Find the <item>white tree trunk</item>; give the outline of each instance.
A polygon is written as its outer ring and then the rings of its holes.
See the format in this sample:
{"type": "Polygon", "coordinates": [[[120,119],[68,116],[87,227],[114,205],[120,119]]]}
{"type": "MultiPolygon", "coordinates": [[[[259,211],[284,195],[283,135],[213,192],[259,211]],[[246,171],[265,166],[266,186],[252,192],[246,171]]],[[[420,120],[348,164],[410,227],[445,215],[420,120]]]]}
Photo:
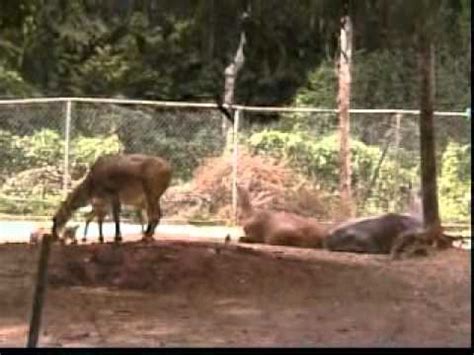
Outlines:
{"type": "Polygon", "coordinates": [[[352,45],[352,25],[350,17],[347,15],[342,17],[341,21],[340,44],[339,75],[339,87],[338,98],[339,120],[340,156],[340,194],[342,211],[343,217],[350,217],[354,215],[352,199],[351,182],[351,164],[350,143],[349,139],[350,135],[350,113],[349,115],[350,103],[351,75],[352,45]]]}
{"type": "MultiPolygon", "coordinates": [[[[246,41],[245,33],[243,30],[241,33],[239,45],[236,52],[233,60],[225,69],[224,73],[225,77],[224,96],[224,104],[232,106],[234,102],[235,84],[237,77],[239,71],[240,71],[244,64],[245,59],[243,51],[246,41]]],[[[222,125],[223,133],[226,137],[230,126],[226,117],[223,117],[222,125]]]]}

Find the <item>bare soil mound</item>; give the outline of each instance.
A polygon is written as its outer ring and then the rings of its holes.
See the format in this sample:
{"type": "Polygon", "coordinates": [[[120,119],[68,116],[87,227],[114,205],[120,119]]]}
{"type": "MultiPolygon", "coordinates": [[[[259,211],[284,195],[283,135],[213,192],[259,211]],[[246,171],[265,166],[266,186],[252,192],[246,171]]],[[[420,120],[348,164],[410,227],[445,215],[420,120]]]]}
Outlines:
{"type": "MultiPolygon", "coordinates": [[[[42,346],[325,346],[469,346],[471,338],[469,252],[453,249],[432,253],[428,257],[391,261],[385,256],[362,255],[285,247],[228,244],[177,240],[164,240],[150,244],[134,243],[53,247],[44,322],[42,346]]],[[[1,276],[0,299],[0,346],[23,346],[26,334],[27,315],[31,302],[32,276],[36,270],[37,248],[23,245],[1,245],[0,250],[1,276]]]]}

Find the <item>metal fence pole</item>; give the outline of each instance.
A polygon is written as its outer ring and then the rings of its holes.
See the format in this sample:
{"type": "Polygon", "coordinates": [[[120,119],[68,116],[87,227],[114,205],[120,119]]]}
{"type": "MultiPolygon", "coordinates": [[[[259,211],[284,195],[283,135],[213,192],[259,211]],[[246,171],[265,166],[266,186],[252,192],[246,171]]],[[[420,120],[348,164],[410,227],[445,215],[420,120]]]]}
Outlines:
{"type": "Polygon", "coordinates": [[[237,193],[238,173],[237,175],[238,165],[238,138],[239,120],[241,111],[238,108],[234,113],[233,139],[233,144],[232,167],[232,210],[233,220],[234,224],[237,224],[237,204],[238,198],[237,193]]]}
{"type": "MultiPolygon", "coordinates": [[[[401,139],[400,134],[401,122],[402,114],[400,113],[396,113],[395,116],[395,164],[396,168],[395,173],[395,180],[398,186],[400,182],[400,153],[399,155],[400,147],[400,141],[401,139]]],[[[396,206],[396,203],[393,210],[397,210],[404,207],[406,206],[396,206]]]]}
{"type": "Polygon", "coordinates": [[[64,162],[63,185],[63,193],[65,197],[68,191],[69,183],[69,161],[70,139],[70,135],[71,113],[72,103],[69,99],[66,103],[65,129],[65,137],[64,158],[64,162]]]}

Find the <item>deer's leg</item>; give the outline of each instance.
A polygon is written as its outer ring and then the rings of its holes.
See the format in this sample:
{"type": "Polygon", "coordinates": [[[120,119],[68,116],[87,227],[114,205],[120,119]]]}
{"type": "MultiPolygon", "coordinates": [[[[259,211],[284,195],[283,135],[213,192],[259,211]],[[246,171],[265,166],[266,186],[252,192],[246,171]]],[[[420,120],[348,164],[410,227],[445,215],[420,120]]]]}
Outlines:
{"type": "Polygon", "coordinates": [[[103,230],[103,226],[104,216],[100,216],[99,218],[98,216],[98,222],[99,238],[98,237],[99,243],[104,243],[103,230]]]}
{"type": "Polygon", "coordinates": [[[147,228],[144,234],[144,239],[153,239],[153,235],[157,225],[158,225],[161,217],[161,210],[159,201],[149,199],[147,204],[147,208],[148,222],[147,228]]]}
{"type": "Polygon", "coordinates": [[[144,226],[143,210],[140,208],[141,209],[137,209],[136,214],[137,212],[137,216],[141,225],[141,231],[143,235],[145,229],[144,226]]]}
{"type": "Polygon", "coordinates": [[[82,240],[82,241],[84,244],[87,240],[86,235],[87,237],[87,233],[90,222],[93,220],[94,216],[93,210],[92,212],[87,215],[85,224],[84,233],[82,240]]]}
{"type": "Polygon", "coordinates": [[[112,200],[112,208],[113,216],[115,224],[115,242],[121,242],[122,238],[120,228],[120,216],[121,206],[118,194],[115,194],[112,200]]]}

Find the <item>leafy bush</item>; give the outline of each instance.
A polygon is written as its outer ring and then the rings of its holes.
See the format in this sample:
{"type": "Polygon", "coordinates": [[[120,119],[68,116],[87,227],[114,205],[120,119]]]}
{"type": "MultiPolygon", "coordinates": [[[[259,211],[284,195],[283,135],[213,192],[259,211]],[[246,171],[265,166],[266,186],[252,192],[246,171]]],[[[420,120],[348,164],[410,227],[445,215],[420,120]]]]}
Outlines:
{"type": "Polygon", "coordinates": [[[0,131],[0,171],[2,175],[2,181],[11,176],[28,169],[42,168],[50,166],[58,166],[63,158],[63,148],[64,144],[58,133],[52,130],[44,129],[30,136],[18,136],[6,131],[0,131]]]}
{"type": "Polygon", "coordinates": [[[173,180],[177,181],[180,179],[185,181],[190,179],[194,170],[204,158],[220,155],[224,148],[225,138],[221,134],[220,117],[217,112],[202,112],[188,111],[178,112],[174,110],[158,110],[153,113],[144,112],[131,115],[125,119],[118,129],[118,134],[128,153],[142,153],[156,155],[166,158],[173,167],[173,180]]]}
{"type": "Polygon", "coordinates": [[[3,61],[0,64],[0,93],[3,97],[7,96],[16,97],[28,96],[35,95],[36,91],[32,85],[26,81],[25,81],[20,72],[14,70],[7,67],[3,61]]]}
{"type": "Polygon", "coordinates": [[[14,137],[17,141],[18,146],[21,151],[21,161],[20,165],[24,167],[31,168],[38,167],[55,166],[63,159],[64,145],[64,141],[57,132],[49,129],[43,129],[30,136],[25,136],[20,138],[14,137]]]}
{"type": "MultiPolygon", "coordinates": [[[[327,191],[337,193],[339,186],[339,146],[337,134],[329,135],[317,140],[302,132],[291,133],[266,130],[249,136],[248,143],[254,153],[261,153],[271,155],[281,160],[288,161],[292,167],[309,177],[327,191]]],[[[352,184],[354,193],[360,209],[359,213],[372,213],[403,208],[403,199],[399,192],[399,186],[413,180],[415,176],[415,168],[403,168],[387,156],[378,171],[378,176],[374,176],[382,153],[380,148],[375,146],[368,146],[359,141],[351,139],[352,167],[352,184]],[[369,186],[373,178],[375,186],[369,186]]]]}
{"type": "MultiPolygon", "coordinates": [[[[3,181],[0,190],[0,212],[16,214],[32,214],[39,215],[52,213],[62,197],[62,185],[64,141],[58,133],[52,130],[44,129],[30,136],[16,136],[4,131],[0,131],[0,156],[2,162],[1,169],[3,181]],[[21,200],[8,200],[5,196],[16,198],[21,200]],[[25,203],[20,201],[26,199],[25,203]]],[[[71,167],[70,172],[74,181],[80,178],[86,173],[88,167],[101,155],[119,152],[123,149],[117,135],[105,137],[78,137],[71,142],[71,167]]]]}
{"type": "Polygon", "coordinates": [[[73,170],[77,171],[76,174],[84,174],[88,167],[95,162],[98,157],[103,155],[117,153],[122,151],[123,147],[117,135],[110,135],[112,136],[94,137],[86,137],[80,136],[74,139],[72,143],[71,157],[73,170]]]}
{"type": "Polygon", "coordinates": [[[468,207],[470,203],[471,176],[470,171],[471,158],[470,151],[470,145],[461,145],[454,142],[450,142],[443,154],[441,169],[441,175],[439,181],[439,191],[440,213],[443,220],[456,221],[461,221],[465,222],[470,216],[470,212],[468,207]]]}
{"type": "Polygon", "coordinates": [[[5,179],[8,174],[12,172],[21,170],[19,166],[18,160],[21,155],[21,150],[17,143],[16,137],[7,131],[0,130],[0,182],[5,179]]]}

